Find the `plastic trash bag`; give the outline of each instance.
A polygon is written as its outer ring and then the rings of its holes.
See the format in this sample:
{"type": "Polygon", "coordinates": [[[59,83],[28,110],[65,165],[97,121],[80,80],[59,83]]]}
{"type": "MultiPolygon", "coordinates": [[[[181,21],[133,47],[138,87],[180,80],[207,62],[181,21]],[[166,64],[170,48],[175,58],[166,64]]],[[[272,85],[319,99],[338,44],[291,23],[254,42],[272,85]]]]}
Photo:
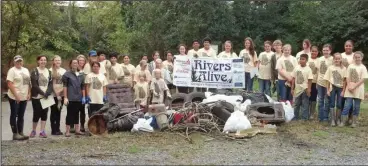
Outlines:
{"type": "Polygon", "coordinates": [[[274,103],[275,102],[271,97],[266,94],[265,95],[267,99],[268,99],[269,103],[274,103]]]}
{"type": "Polygon", "coordinates": [[[231,115],[226,122],[224,128],[223,132],[239,132],[242,130],[248,129],[251,128],[251,124],[247,117],[245,116],[243,112],[242,112],[237,109],[231,114],[231,115]]]}
{"type": "Polygon", "coordinates": [[[288,100],[285,104],[285,102],[282,102],[283,107],[285,112],[285,116],[286,122],[290,122],[294,117],[295,116],[294,113],[294,109],[288,100]]]}
{"type": "Polygon", "coordinates": [[[132,130],[130,131],[134,132],[143,131],[149,132],[153,132],[154,131],[152,126],[150,126],[150,122],[151,124],[153,119],[151,118],[147,119],[147,120],[143,118],[139,118],[136,124],[134,124],[132,130]]]}
{"type": "Polygon", "coordinates": [[[249,104],[250,106],[252,104],[251,100],[247,99],[244,103],[239,103],[239,107],[238,105],[239,112],[240,111],[244,113],[246,110],[249,104]]]}

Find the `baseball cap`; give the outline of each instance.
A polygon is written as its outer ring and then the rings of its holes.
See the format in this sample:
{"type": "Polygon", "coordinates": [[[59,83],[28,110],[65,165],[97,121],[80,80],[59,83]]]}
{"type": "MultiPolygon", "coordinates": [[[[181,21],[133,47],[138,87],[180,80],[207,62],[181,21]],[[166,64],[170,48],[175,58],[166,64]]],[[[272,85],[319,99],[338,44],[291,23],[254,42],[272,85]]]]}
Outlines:
{"type": "Polygon", "coordinates": [[[14,62],[21,61],[23,61],[23,59],[20,55],[16,55],[14,58],[14,62]]]}
{"type": "Polygon", "coordinates": [[[97,56],[97,52],[95,50],[91,50],[90,52],[89,50],[89,56],[97,56]]]}

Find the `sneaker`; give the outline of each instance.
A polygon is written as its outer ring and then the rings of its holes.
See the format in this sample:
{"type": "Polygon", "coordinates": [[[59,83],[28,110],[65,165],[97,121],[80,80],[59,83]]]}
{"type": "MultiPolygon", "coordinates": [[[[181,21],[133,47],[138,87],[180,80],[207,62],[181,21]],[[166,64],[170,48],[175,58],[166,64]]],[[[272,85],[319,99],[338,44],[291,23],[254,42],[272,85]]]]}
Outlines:
{"type": "Polygon", "coordinates": [[[30,135],[30,138],[34,138],[36,135],[36,131],[32,131],[30,135]]]}
{"type": "Polygon", "coordinates": [[[41,133],[40,131],[39,137],[43,138],[47,138],[47,136],[45,132],[46,131],[42,131],[41,133]]]}

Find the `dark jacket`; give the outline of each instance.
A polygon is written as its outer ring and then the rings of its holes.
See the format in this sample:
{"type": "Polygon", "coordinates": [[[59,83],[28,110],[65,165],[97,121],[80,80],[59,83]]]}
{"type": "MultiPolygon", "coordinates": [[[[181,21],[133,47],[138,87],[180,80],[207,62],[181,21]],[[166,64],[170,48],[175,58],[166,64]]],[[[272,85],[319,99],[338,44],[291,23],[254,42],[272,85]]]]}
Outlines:
{"type": "Polygon", "coordinates": [[[78,76],[74,73],[76,72],[68,71],[64,73],[64,74],[62,77],[63,86],[67,88],[67,97],[69,101],[81,101],[81,100],[83,96],[82,91],[84,88],[84,81],[85,77],[83,73],[80,73],[78,76]]]}
{"type": "Polygon", "coordinates": [[[36,67],[31,73],[31,86],[32,84],[31,91],[31,95],[32,97],[36,97],[40,94],[41,95],[47,97],[52,94],[53,90],[52,75],[50,70],[46,69],[44,69],[49,71],[48,86],[46,92],[42,91],[39,86],[39,73],[36,67]]]}
{"type": "Polygon", "coordinates": [[[271,79],[273,83],[276,79],[277,81],[278,75],[278,71],[276,69],[276,65],[277,61],[276,54],[273,54],[272,58],[271,59],[271,79]]]}

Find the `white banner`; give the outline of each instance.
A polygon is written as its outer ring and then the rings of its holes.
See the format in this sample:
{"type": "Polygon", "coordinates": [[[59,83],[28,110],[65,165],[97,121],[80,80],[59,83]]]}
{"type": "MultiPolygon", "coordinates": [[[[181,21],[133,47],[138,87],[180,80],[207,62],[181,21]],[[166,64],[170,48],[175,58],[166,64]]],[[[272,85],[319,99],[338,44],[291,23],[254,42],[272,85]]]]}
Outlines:
{"type": "Polygon", "coordinates": [[[190,87],[215,88],[223,89],[228,88],[245,88],[244,70],[244,66],[243,59],[237,58],[220,59],[204,58],[191,58],[187,56],[176,56],[174,64],[173,80],[173,84],[177,86],[190,87]]]}

